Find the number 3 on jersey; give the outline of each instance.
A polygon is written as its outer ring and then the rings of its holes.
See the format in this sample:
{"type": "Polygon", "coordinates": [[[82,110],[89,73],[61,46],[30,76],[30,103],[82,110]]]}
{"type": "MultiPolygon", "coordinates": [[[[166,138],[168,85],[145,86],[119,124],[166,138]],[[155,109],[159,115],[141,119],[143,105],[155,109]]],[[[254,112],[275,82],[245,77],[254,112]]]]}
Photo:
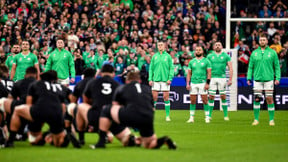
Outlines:
{"type": "Polygon", "coordinates": [[[112,90],[111,85],[110,83],[102,83],[103,89],[100,91],[104,94],[107,95],[111,94],[112,90]]]}

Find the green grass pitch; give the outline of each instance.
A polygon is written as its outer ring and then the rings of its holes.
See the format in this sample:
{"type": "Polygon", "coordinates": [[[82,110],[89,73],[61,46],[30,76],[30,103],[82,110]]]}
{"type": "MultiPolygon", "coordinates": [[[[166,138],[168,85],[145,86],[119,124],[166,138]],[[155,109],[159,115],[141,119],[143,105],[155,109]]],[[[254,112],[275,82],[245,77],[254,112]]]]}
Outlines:
{"type": "Polygon", "coordinates": [[[189,111],[177,110],[171,110],[171,122],[165,122],[164,117],[166,113],[162,110],[157,110],[155,114],[155,129],[158,136],[169,135],[172,139],[176,141],[178,147],[177,150],[168,150],[165,145],[159,150],[147,150],[143,148],[123,148],[116,139],[112,144],[107,144],[107,149],[91,150],[88,144],[93,144],[97,141],[98,135],[94,134],[86,134],[86,145],[81,149],[76,149],[72,148],[71,143],[69,148],[56,148],[47,145],[43,147],[34,147],[29,146],[28,142],[15,142],[15,148],[0,149],[0,162],[66,162],[101,161],[114,162],[118,161],[133,162],[159,162],[163,161],[168,162],[217,161],[223,161],[244,162],[249,161],[256,162],[265,161],[270,162],[274,161],[281,162],[288,162],[288,111],[275,111],[275,120],[276,126],[272,127],[268,125],[268,111],[260,111],[260,124],[257,126],[251,126],[253,119],[253,111],[238,111],[229,113],[230,121],[226,122],[223,119],[223,113],[215,110],[213,113],[213,119],[209,125],[204,122],[204,111],[196,111],[195,119],[195,123],[191,124],[186,123],[189,116],[189,111]]]}

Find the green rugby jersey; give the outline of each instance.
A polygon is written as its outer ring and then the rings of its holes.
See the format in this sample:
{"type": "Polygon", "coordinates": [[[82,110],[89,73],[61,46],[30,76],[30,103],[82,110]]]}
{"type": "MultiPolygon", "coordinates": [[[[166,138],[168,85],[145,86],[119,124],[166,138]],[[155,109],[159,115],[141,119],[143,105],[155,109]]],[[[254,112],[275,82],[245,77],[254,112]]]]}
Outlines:
{"type": "Polygon", "coordinates": [[[48,59],[46,64],[45,71],[51,70],[55,70],[57,73],[59,79],[67,79],[69,76],[69,72],[71,73],[71,77],[74,78],[75,78],[75,72],[74,61],[71,53],[68,51],[64,49],[63,48],[60,52],[59,49],[55,49],[50,55],[48,59]]]}
{"type": "Polygon", "coordinates": [[[15,56],[14,56],[13,60],[13,64],[16,64],[16,69],[15,74],[13,80],[16,81],[23,79],[25,79],[24,78],[26,71],[27,68],[36,65],[34,64],[38,64],[38,61],[37,56],[32,53],[25,55],[21,53],[20,53],[15,56]]]}
{"type": "Polygon", "coordinates": [[[262,51],[260,47],[259,47],[252,52],[249,62],[247,76],[247,80],[251,80],[253,76],[255,81],[264,82],[274,80],[274,74],[276,79],[276,80],[280,81],[281,74],[278,56],[276,52],[272,49],[267,46],[265,49],[265,50],[262,51]]]}
{"type": "Polygon", "coordinates": [[[211,71],[211,78],[225,78],[226,76],[226,69],[227,63],[231,61],[231,58],[227,53],[223,52],[221,54],[217,54],[214,52],[213,52],[207,56],[208,59],[211,63],[212,70],[211,71]]]}
{"type": "Polygon", "coordinates": [[[192,73],[191,77],[191,81],[190,82],[194,84],[205,83],[207,79],[207,69],[211,69],[211,64],[209,60],[207,58],[203,57],[203,58],[199,60],[200,59],[195,58],[190,61],[188,67],[189,71],[190,69],[192,73]]]}
{"type": "Polygon", "coordinates": [[[172,57],[165,51],[161,54],[158,52],[153,55],[150,65],[149,70],[149,81],[162,82],[167,82],[168,80],[172,81],[174,74],[174,67],[172,57]]]}

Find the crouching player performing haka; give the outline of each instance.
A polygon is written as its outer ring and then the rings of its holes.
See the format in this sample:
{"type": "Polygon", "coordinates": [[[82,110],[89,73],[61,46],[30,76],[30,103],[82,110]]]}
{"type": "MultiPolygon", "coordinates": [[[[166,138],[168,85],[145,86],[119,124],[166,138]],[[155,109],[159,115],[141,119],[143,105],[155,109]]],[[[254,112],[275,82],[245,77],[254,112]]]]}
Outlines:
{"type": "MultiPolygon", "coordinates": [[[[99,121],[100,115],[104,105],[112,103],[112,98],[115,91],[119,84],[119,83],[113,80],[114,72],[114,67],[108,64],[104,64],[101,70],[101,78],[93,79],[89,81],[85,88],[83,95],[83,103],[78,105],[78,109],[74,106],[68,106],[68,114],[75,118],[78,131],[79,131],[79,139],[81,144],[84,144],[84,134],[87,130],[90,132],[98,132],[99,121]]],[[[111,127],[110,130],[122,143],[125,146],[135,145],[135,137],[133,136],[128,128],[122,125],[117,124],[114,122],[111,127]]],[[[111,142],[113,136],[108,132],[109,138],[109,142],[111,142]]],[[[94,144],[90,147],[95,148],[94,144]]],[[[107,136],[105,133],[105,139],[107,136]]]]}
{"type": "Polygon", "coordinates": [[[28,127],[30,132],[29,142],[33,143],[41,132],[42,125],[46,122],[49,126],[52,134],[53,144],[57,147],[61,147],[67,141],[67,137],[64,131],[64,124],[62,103],[65,99],[60,95],[63,88],[60,84],[53,84],[57,79],[57,73],[54,71],[47,71],[41,75],[41,80],[36,82],[32,83],[28,91],[28,94],[25,105],[21,105],[16,107],[11,119],[10,130],[10,135],[8,140],[5,145],[5,147],[13,147],[16,133],[21,125],[21,117],[31,122],[28,127]]]}
{"type": "Polygon", "coordinates": [[[140,131],[142,145],[146,148],[160,148],[163,144],[167,144],[169,149],[176,149],[176,146],[170,138],[166,136],[157,139],[155,132],[154,134],[153,120],[154,122],[153,100],[152,93],[150,87],[140,84],[140,74],[137,72],[129,72],[127,75],[126,82],[127,84],[117,88],[113,98],[112,105],[110,106],[105,106],[102,111],[101,116],[99,122],[99,130],[100,137],[98,142],[95,146],[105,148],[105,137],[111,125],[112,120],[113,121],[119,124],[122,124],[131,127],[136,128],[140,131]]]}
{"type": "Polygon", "coordinates": [[[260,35],[259,42],[260,46],[252,52],[249,63],[247,75],[247,84],[250,85],[252,84],[252,75],[254,79],[254,96],[255,100],[253,105],[254,115],[254,121],[252,125],[259,125],[260,102],[262,94],[263,89],[265,92],[267,104],[269,115],[269,126],[275,126],[274,117],[275,108],[273,100],[273,93],[274,85],[272,84],[278,85],[280,81],[280,67],[278,57],[276,52],[272,49],[267,46],[268,40],[266,35],[260,35]],[[274,74],[276,78],[274,84],[274,74]]]}
{"type": "Polygon", "coordinates": [[[187,123],[193,123],[194,121],[194,116],[196,108],[197,96],[199,94],[200,94],[203,102],[203,105],[205,113],[205,122],[208,123],[210,122],[209,113],[208,98],[207,94],[208,94],[209,83],[211,78],[211,64],[208,59],[203,57],[203,51],[204,53],[202,46],[198,45],[196,48],[195,52],[196,58],[190,61],[188,67],[188,71],[186,79],[186,87],[190,92],[190,98],[191,102],[190,107],[190,117],[187,123]],[[190,82],[190,78],[191,80],[191,85],[190,82]]]}

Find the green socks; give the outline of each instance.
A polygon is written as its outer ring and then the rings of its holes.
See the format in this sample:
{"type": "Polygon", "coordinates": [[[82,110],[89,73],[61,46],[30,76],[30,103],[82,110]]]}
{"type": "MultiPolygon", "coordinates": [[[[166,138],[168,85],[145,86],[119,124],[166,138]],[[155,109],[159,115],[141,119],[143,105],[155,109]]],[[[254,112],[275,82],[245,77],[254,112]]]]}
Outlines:
{"type": "Polygon", "coordinates": [[[208,103],[209,105],[209,117],[212,118],[212,114],[214,107],[214,100],[209,99],[208,103]]]}
{"type": "Polygon", "coordinates": [[[228,117],[228,108],[226,99],[224,100],[222,100],[222,108],[224,113],[224,117],[228,117]]]}
{"type": "Polygon", "coordinates": [[[190,104],[190,116],[194,116],[195,114],[196,104],[190,104]]]}
{"type": "Polygon", "coordinates": [[[268,104],[268,109],[269,117],[269,121],[274,120],[274,118],[275,108],[274,103],[272,104],[268,104]]]}
{"type": "Polygon", "coordinates": [[[154,107],[156,110],[156,107],[157,101],[154,101],[154,107]]]}
{"type": "Polygon", "coordinates": [[[260,102],[258,102],[254,101],[253,105],[254,115],[255,120],[259,121],[260,107],[260,102]]]}
{"type": "Polygon", "coordinates": [[[209,108],[208,104],[203,104],[205,115],[205,117],[209,117],[210,113],[209,115],[209,108]]]}
{"type": "Polygon", "coordinates": [[[167,117],[171,116],[170,115],[170,101],[164,101],[165,105],[166,118],[167,117]]]}

